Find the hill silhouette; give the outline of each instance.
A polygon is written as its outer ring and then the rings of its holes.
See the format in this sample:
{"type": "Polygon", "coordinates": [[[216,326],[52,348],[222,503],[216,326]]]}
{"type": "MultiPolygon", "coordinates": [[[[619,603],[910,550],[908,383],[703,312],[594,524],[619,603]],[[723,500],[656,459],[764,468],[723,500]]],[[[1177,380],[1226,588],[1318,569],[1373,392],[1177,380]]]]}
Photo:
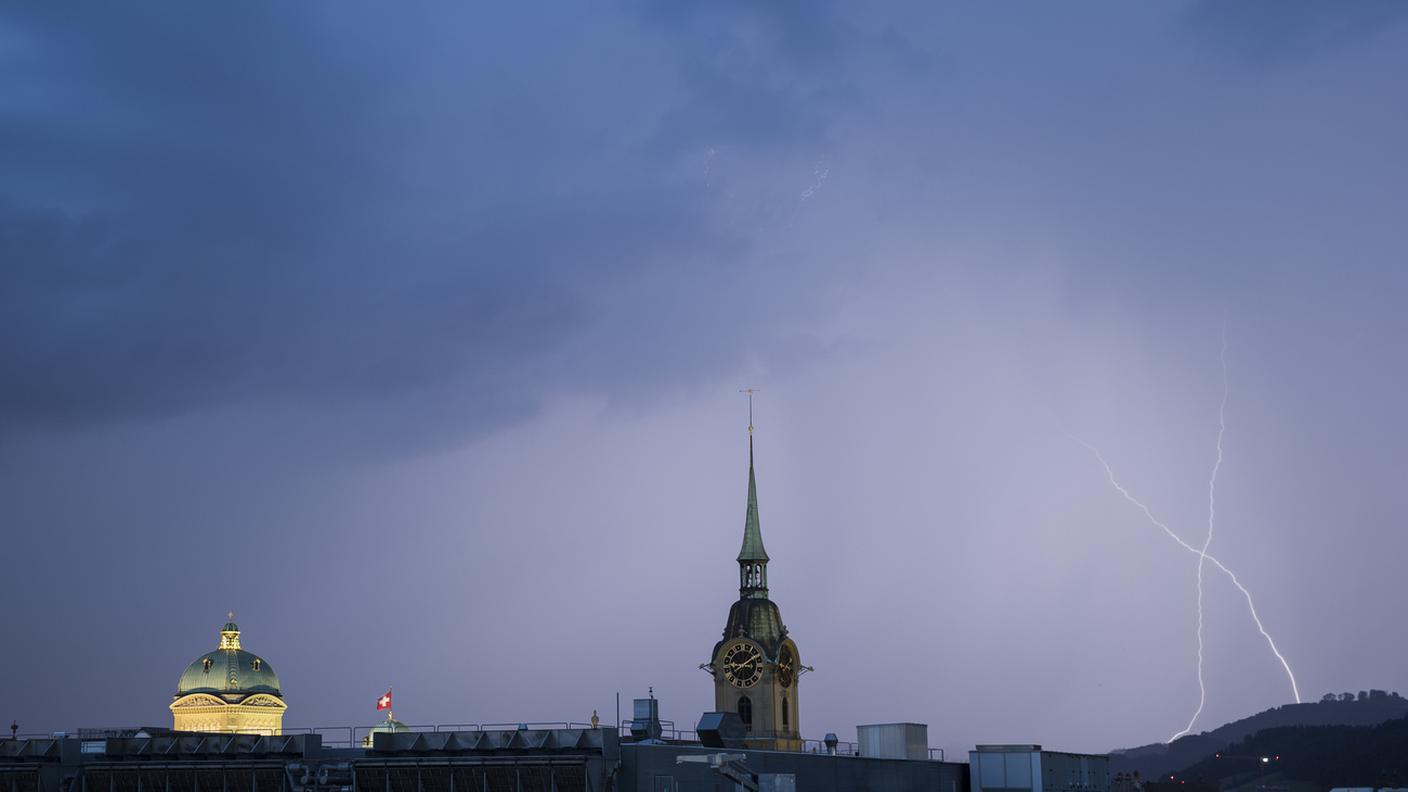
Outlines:
{"type": "Polygon", "coordinates": [[[1408,782],[1408,718],[1399,718],[1374,726],[1298,726],[1267,729],[1232,744],[1224,751],[1207,757],[1175,774],[1179,780],[1222,789],[1259,788],[1271,782],[1282,787],[1326,790],[1336,787],[1401,787],[1408,782]]]}
{"type": "Polygon", "coordinates": [[[1146,779],[1174,774],[1220,751],[1227,752],[1229,747],[1261,731],[1285,727],[1310,726],[1373,726],[1408,716],[1408,701],[1395,692],[1373,690],[1352,694],[1329,694],[1319,702],[1283,705],[1224,725],[1213,730],[1183,737],[1171,743],[1158,743],[1111,751],[1111,773],[1138,773],[1146,779]]]}

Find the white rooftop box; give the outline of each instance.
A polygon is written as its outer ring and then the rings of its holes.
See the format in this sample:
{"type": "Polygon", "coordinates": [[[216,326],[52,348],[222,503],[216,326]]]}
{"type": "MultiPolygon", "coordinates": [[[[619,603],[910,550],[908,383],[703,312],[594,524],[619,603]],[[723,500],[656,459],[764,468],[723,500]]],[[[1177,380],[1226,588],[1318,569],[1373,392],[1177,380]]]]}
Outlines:
{"type": "Polygon", "coordinates": [[[927,732],[927,724],[911,723],[884,724],[858,725],[857,729],[859,754],[864,757],[919,760],[929,759],[927,732]]]}

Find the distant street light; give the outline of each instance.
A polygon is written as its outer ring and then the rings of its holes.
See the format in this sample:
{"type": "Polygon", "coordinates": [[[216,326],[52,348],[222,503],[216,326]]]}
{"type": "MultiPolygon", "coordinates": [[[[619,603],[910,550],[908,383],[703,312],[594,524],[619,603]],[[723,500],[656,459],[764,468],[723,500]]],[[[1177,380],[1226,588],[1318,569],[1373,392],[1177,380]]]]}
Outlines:
{"type": "Polygon", "coordinates": [[[1227,754],[1219,752],[1214,755],[1214,759],[1240,759],[1258,761],[1263,764],[1268,764],[1272,761],[1281,761],[1281,755],[1267,756],[1241,755],[1227,754]]]}

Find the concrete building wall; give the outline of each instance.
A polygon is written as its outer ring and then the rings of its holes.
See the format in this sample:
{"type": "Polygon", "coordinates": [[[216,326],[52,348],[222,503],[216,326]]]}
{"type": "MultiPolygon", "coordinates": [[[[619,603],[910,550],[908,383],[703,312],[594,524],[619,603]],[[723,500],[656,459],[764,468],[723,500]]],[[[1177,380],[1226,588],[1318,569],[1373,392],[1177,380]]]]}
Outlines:
{"type": "Polygon", "coordinates": [[[1018,790],[1025,792],[1044,792],[1040,750],[1022,750],[1014,748],[1009,750],[981,750],[970,752],[970,776],[973,792],[1002,792],[1018,790]]]}
{"type": "Polygon", "coordinates": [[[1076,754],[1044,751],[1040,757],[1044,792],[1110,792],[1111,782],[1108,756],[1076,754]]]}

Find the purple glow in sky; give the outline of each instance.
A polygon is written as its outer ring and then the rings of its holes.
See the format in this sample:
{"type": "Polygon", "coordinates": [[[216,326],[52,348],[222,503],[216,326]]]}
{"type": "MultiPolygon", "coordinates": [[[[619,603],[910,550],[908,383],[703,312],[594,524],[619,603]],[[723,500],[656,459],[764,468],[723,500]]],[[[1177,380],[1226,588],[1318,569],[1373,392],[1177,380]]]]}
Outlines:
{"type": "MultiPolygon", "coordinates": [[[[654,686],[664,717],[689,724],[714,703],[705,663],[736,593],[747,467],[745,386],[756,386],[758,494],[773,593],[806,664],[799,719],[806,738],[880,721],[925,721],[936,746],[1033,742],[1091,751],[1167,739],[1197,706],[1197,563],[1124,500],[1073,434],[1100,448],[1124,485],[1196,549],[1205,535],[1223,384],[1219,358],[1224,314],[1230,382],[1210,554],[1238,573],[1309,701],[1328,691],[1408,688],[1402,613],[1408,386],[1408,224],[1408,6],[1391,0],[1021,4],[663,3],[612,4],[145,3],[5,6],[0,19],[0,524],[7,609],[0,714],[32,730],[170,722],[167,705],[184,664],[212,648],[227,609],[283,680],[291,726],[373,723],[369,702],[391,685],[406,723],[584,720],[654,686]]],[[[1287,677],[1249,620],[1241,593],[1209,561],[1204,573],[1204,728],[1290,701],[1287,677]]]]}

